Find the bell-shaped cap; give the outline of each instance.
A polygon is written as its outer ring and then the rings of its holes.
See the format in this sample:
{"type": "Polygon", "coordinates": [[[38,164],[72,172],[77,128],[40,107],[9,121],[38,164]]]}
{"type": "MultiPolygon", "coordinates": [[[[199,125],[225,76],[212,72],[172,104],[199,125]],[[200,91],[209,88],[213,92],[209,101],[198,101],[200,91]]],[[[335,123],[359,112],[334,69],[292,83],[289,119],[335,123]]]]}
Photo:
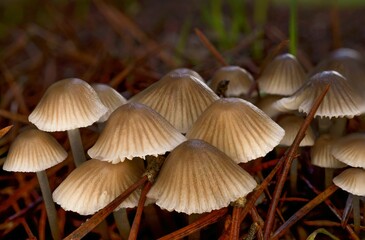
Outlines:
{"type": "Polygon", "coordinates": [[[16,138],[11,145],[5,162],[2,168],[7,171],[24,172],[37,172],[45,170],[52,167],[66,159],[67,153],[59,143],[49,134],[45,132],[41,131],[37,129],[27,129],[19,134],[16,138]]]}
{"type": "Polygon", "coordinates": [[[29,116],[29,121],[36,125],[41,130],[50,132],[57,131],[64,131],[89,126],[98,120],[107,112],[107,108],[102,104],[97,94],[89,84],[82,80],[75,78],[60,80],[49,87],[36,107],[29,116]]]}
{"type": "Polygon", "coordinates": [[[344,190],[354,195],[361,196],[365,196],[365,171],[364,169],[356,168],[349,168],[344,171],[333,179],[334,184],[343,190],[344,190]]]}
{"type": "Polygon", "coordinates": [[[252,75],[244,69],[238,66],[224,66],[217,70],[214,74],[209,84],[212,90],[216,92],[218,86],[221,81],[225,80],[229,81],[228,87],[226,91],[226,96],[231,97],[237,97],[243,94],[247,94],[251,87],[254,82],[252,75]]]}
{"type": "Polygon", "coordinates": [[[87,151],[90,157],[114,163],[123,162],[126,158],[131,159],[135,157],[139,157],[143,158],[147,155],[154,155],[163,154],[168,151],[170,151],[186,139],[183,135],[179,132],[165,119],[155,111],[149,107],[140,103],[130,102],[119,107],[110,116],[104,129],[93,147],[87,151]]]}
{"type": "Polygon", "coordinates": [[[313,165],[325,168],[342,168],[347,166],[346,164],[336,159],[331,153],[331,151],[332,145],[335,140],[328,134],[323,134],[316,140],[312,148],[311,149],[311,162],[313,165]]]}
{"type": "Polygon", "coordinates": [[[275,103],[275,107],[282,111],[295,110],[308,114],[315,101],[320,95],[328,84],[330,85],[330,89],[324,98],[315,115],[321,117],[352,117],[355,115],[359,115],[364,112],[365,106],[363,99],[354,92],[345,78],[337,72],[331,71],[325,71],[315,75],[303,86],[295,93],[292,96],[279,100],[275,103]]]}
{"type": "MultiPolygon", "coordinates": [[[[291,146],[300,128],[304,121],[304,119],[298,116],[293,115],[289,115],[282,118],[278,121],[278,124],[285,130],[285,134],[279,145],[286,146],[291,146]]],[[[298,146],[302,147],[307,146],[311,146],[313,145],[315,140],[315,136],[313,131],[311,127],[309,127],[306,132],[305,136],[298,146]]]]}
{"type": "Polygon", "coordinates": [[[177,147],[171,152],[165,161],[157,179],[147,196],[156,200],[156,204],[162,208],[171,211],[182,212],[188,214],[209,212],[229,205],[229,203],[247,195],[256,187],[257,183],[251,176],[234,162],[225,154],[209,144],[201,140],[188,140],[177,147]]]}
{"type": "Polygon", "coordinates": [[[102,84],[98,83],[99,84],[92,84],[93,89],[95,90],[97,94],[103,105],[107,107],[108,111],[97,121],[100,122],[104,122],[108,119],[110,115],[115,109],[124,104],[128,101],[119,93],[114,89],[106,84],[102,84]]]}
{"type": "Polygon", "coordinates": [[[262,74],[257,81],[259,85],[260,90],[266,93],[272,94],[283,95],[291,95],[302,86],[306,82],[306,78],[304,70],[297,60],[295,56],[287,53],[277,56],[272,62],[267,65],[262,74]]]}
{"type": "MultiPolygon", "coordinates": [[[[82,215],[89,215],[94,213],[103,208],[138,180],[144,172],[142,160],[136,159],[132,161],[126,161],[122,163],[114,164],[94,159],[92,159],[83,163],[70,174],[56,189],[53,193],[53,200],[66,210],[76,212],[82,215]]],[[[140,189],[134,192],[115,209],[115,211],[121,208],[129,208],[136,207],[138,204],[140,189]]]]}
{"type": "Polygon", "coordinates": [[[197,72],[191,69],[187,68],[178,68],[174,69],[167,73],[166,75],[172,75],[170,74],[175,75],[173,74],[182,75],[189,75],[198,79],[202,81],[203,82],[205,82],[201,75],[197,72]]]}
{"type": "Polygon", "coordinates": [[[237,98],[224,98],[216,101],[204,111],[186,135],[188,139],[201,139],[211,144],[221,150],[238,163],[245,162],[264,156],[276,146],[280,142],[284,135],[284,130],[263,112],[252,104],[247,101],[237,98]]]}
{"type": "Polygon", "coordinates": [[[344,163],[350,166],[354,167],[358,167],[365,168],[365,133],[353,133],[338,139],[332,144],[331,152],[335,158],[344,163]]]}
{"type": "Polygon", "coordinates": [[[198,117],[211,103],[219,98],[205,83],[196,77],[179,71],[172,71],[161,79],[130,99],[131,102],[137,102],[142,103],[152,108],[159,113],[173,125],[177,129],[182,133],[186,133],[193,123],[198,117]]]}

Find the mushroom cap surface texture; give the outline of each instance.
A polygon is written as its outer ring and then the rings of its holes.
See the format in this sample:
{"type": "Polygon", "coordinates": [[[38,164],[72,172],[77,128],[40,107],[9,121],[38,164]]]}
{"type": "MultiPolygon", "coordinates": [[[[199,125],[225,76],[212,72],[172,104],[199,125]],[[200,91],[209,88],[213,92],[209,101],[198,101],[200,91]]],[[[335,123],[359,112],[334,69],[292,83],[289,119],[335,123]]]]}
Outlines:
{"type": "Polygon", "coordinates": [[[313,165],[325,168],[342,168],[347,166],[346,164],[336,159],[331,153],[331,149],[333,144],[335,140],[328,134],[323,134],[316,140],[312,148],[311,149],[311,162],[313,165]]]}
{"type": "Polygon", "coordinates": [[[340,138],[335,141],[332,146],[331,152],[335,158],[344,163],[350,166],[354,167],[358,167],[365,168],[365,133],[353,133],[346,136],[340,138]]]}
{"type": "MultiPolygon", "coordinates": [[[[285,116],[278,121],[278,124],[285,130],[285,134],[279,145],[286,146],[291,146],[300,128],[304,121],[305,120],[301,117],[293,115],[288,115],[290,116],[285,116]]],[[[315,136],[313,131],[311,127],[309,126],[306,132],[304,137],[298,146],[302,147],[307,146],[311,146],[313,145],[315,140],[315,136]]]]}
{"type": "Polygon", "coordinates": [[[92,84],[93,89],[95,90],[98,95],[99,99],[101,100],[102,104],[108,108],[108,111],[96,122],[104,122],[108,119],[110,115],[115,109],[124,104],[128,101],[119,93],[114,89],[108,85],[104,84],[92,84]]]}
{"type": "Polygon", "coordinates": [[[226,96],[230,97],[239,96],[243,94],[247,94],[251,87],[254,82],[253,76],[248,72],[244,69],[238,66],[225,66],[218,69],[214,74],[209,84],[212,90],[216,92],[218,86],[221,81],[225,80],[229,81],[228,87],[226,92],[226,96]]]}
{"type": "Polygon", "coordinates": [[[225,153],[237,163],[249,161],[265,155],[279,144],[285,133],[283,129],[262,111],[249,102],[238,98],[224,98],[216,101],[205,110],[185,136],[189,139],[201,139],[216,147],[225,153]]]}
{"type": "Polygon", "coordinates": [[[19,134],[13,142],[10,148],[5,162],[2,168],[7,171],[24,172],[37,172],[42,171],[54,166],[59,163],[66,159],[67,153],[59,143],[49,134],[45,132],[41,131],[37,129],[27,129],[19,134]]]}
{"type": "Polygon", "coordinates": [[[290,54],[286,53],[278,56],[270,63],[267,66],[264,70],[262,74],[257,81],[259,85],[260,90],[266,93],[272,94],[285,95],[291,95],[297,90],[305,83],[306,79],[304,70],[297,60],[296,57],[290,54]]]}
{"type": "Polygon", "coordinates": [[[172,151],[165,161],[157,179],[147,196],[155,200],[157,205],[166,210],[181,212],[188,214],[208,212],[228,206],[230,202],[237,200],[240,197],[244,197],[254,189],[257,184],[253,177],[240,167],[225,154],[216,148],[201,140],[188,140],[177,147],[172,151]]]}
{"type": "Polygon", "coordinates": [[[334,71],[324,71],[313,76],[295,93],[292,96],[280,99],[275,103],[275,107],[282,111],[295,110],[308,114],[315,101],[320,95],[328,84],[331,86],[329,90],[315,114],[315,116],[332,118],[333,117],[352,117],[355,115],[359,115],[365,111],[365,102],[351,87],[346,79],[338,73],[334,71]]]}
{"type": "Polygon", "coordinates": [[[341,174],[337,175],[333,180],[334,184],[344,190],[354,195],[361,196],[365,196],[365,171],[364,169],[356,168],[351,168],[344,170],[341,174]]]}
{"type": "Polygon", "coordinates": [[[203,81],[189,74],[183,73],[179,71],[171,71],[158,81],[136,95],[129,100],[132,102],[137,102],[142,103],[150,107],[159,113],[173,125],[177,129],[182,133],[186,133],[193,123],[204,110],[213,102],[219,98],[203,81]]]}
{"type": "Polygon", "coordinates": [[[75,78],[69,78],[56,82],[49,87],[34,110],[29,116],[29,121],[36,125],[41,130],[50,132],[57,131],[64,131],[89,126],[101,118],[108,110],[101,102],[97,94],[89,84],[82,80],[75,78]]]}
{"type": "Polygon", "coordinates": [[[186,139],[183,135],[179,132],[165,119],[159,114],[148,106],[135,102],[131,102],[121,106],[114,111],[109,118],[104,129],[93,147],[88,150],[88,154],[93,158],[114,163],[123,162],[125,158],[130,159],[137,157],[143,158],[147,155],[154,155],[163,154],[168,151],[170,151],[186,139]]]}
{"type": "MultiPolygon", "coordinates": [[[[94,213],[103,208],[117,197],[140,178],[144,171],[142,160],[136,159],[117,164],[113,164],[95,159],[91,159],[83,163],[77,168],[71,172],[69,176],[57,187],[53,193],[53,197],[54,201],[67,211],[71,211],[76,212],[82,215],[89,215],[94,213]]],[[[140,193],[140,189],[131,194],[123,203],[116,208],[115,211],[121,208],[128,208],[137,207],[140,193]]]]}

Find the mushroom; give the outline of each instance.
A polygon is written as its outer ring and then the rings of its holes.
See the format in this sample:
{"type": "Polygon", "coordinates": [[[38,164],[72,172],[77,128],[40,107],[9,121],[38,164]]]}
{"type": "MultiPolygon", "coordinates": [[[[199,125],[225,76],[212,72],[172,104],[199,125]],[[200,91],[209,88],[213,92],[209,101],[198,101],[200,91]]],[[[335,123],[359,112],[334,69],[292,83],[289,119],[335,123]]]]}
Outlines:
{"type": "Polygon", "coordinates": [[[54,203],[52,199],[51,192],[47,176],[45,170],[63,161],[67,157],[67,153],[57,141],[49,134],[36,129],[28,129],[19,134],[13,142],[9,150],[8,155],[2,169],[7,171],[24,172],[36,172],[36,173],[41,190],[46,209],[48,219],[52,235],[54,239],[60,239],[60,232],[58,227],[57,212],[54,203]]]}
{"type": "Polygon", "coordinates": [[[284,135],[284,130],[263,112],[252,104],[242,99],[236,98],[224,98],[216,101],[205,110],[191,128],[186,135],[188,139],[201,139],[213,145],[225,153],[237,163],[246,162],[264,156],[276,146],[280,142],[284,135]]]}
{"type": "Polygon", "coordinates": [[[296,57],[288,53],[277,56],[271,63],[269,63],[266,67],[261,75],[257,80],[259,85],[260,91],[271,94],[284,95],[291,95],[305,83],[306,79],[304,70],[297,60],[296,57]]]}
{"type": "Polygon", "coordinates": [[[93,147],[88,150],[88,155],[94,158],[115,163],[122,162],[126,159],[132,160],[135,157],[145,158],[146,155],[154,155],[163,154],[168,151],[170,151],[182,142],[187,139],[180,133],[165,119],[155,111],[149,107],[139,103],[131,102],[121,106],[114,111],[109,118],[105,127],[93,147]]]}
{"type": "Polygon", "coordinates": [[[228,88],[224,94],[228,97],[238,97],[247,94],[254,83],[254,80],[251,74],[244,69],[238,66],[225,66],[218,69],[214,74],[209,84],[212,90],[216,92],[218,86],[221,81],[225,80],[229,80],[228,88]]]}
{"type": "Polygon", "coordinates": [[[175,70],[167,74],[158,81],[147,88],[130,99],[130,102],[138,102],[149,106],[160,114],[182,133],[186,133],[199,116],[211,103],[219,98],[202,80],[189,74],[186,74],[186,71],[175,70]]]}
{"type": "MultiPolygon", "coordinates": [[[[285,130],[285,134],[279,145],[284,146],[291,146],[300,128],[304,121],[304,119],[298,116],[292,115],[288,115],[290,116],[285,116],[278,121],[278,124],[285,130]]],[[[291,164],[290,173],[290,185],[291,193],[296,194],[297,192],[297,188],[298,158],[295,158],[291,164]]],[[[314,143],[315,138],[313,130],[309,127],[306,132],[305,136],[301,142],[300,141],[299,147],[312,146],[314,143]]]]}
{"type": "Polygon", "coordinates": [[[333,179],[334,184],[344,190],[348,192],[352,195],[353,212],[355,231],[359,236],[360,228],[360,215],[359,196],[365,196],[365,184],[364,186],[365,179],[365,170],[358,168],[349,168],[344,171],[333,179]]]}
{"type": "Polygon", "coordinates": [[[184,142],[175,148],[166,159],[155,183],[147,195],[148,197],[156,200],[156,204],[162,208],[171,211],[182,212],[188,214],[208,212],[228,206],[230,202],[245,196],[253,190],[257,184],[255,180],[225,154],[205,141],[193,139],[184,142]]]}
{"type": "Polygon", "coordinates": [[[79,128],[89,126],[98,120],[107,112],[107,108],[102,104],[97,94],[89,84],[82,80],[75,78],[69,78],[57,82],[49,87],[36,107],[29,116],[29,121],[36,125],[40,129],[44,131],[54,132],[55,131],[67,131],[74,160],[76,167],[86,160],[81,138],[79,128]]]}

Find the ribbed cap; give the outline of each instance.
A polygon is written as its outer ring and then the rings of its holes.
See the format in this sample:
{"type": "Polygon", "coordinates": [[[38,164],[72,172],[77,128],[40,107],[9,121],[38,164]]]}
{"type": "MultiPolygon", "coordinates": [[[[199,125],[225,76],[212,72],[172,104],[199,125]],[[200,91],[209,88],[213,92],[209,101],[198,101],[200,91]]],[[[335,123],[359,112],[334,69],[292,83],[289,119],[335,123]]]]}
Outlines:
{"type": "Polygon", "coordinates": [[[334,139],[328,134],[323,134],[316,140],[312,148],[311,149],[311,162],[313,165],[325,168],[342,168],[348,166],[335,158],[331,153],[331,148],[334,141],[334,139]]]}
{"type": "MultiPolygon", "coordinates": [[[[304,121],[304,119],[298,116],[285,116],[278,121],[278,124],[285,130],[285,134],[283,138],[280,143],[280,145],[285,146],[291,146],[300,128],[304,121]]],[[[305,136],[299,145],[300,147],[307,146],[311,146],[314,144],[315,138],[314,133],[311,127],[309,127],[306,132],[305,136]]]]}
{"type": "Polygon", "coordinates": [[[267,93],[271,94],[286,95],[291,95],[297,90],[305,83],[306,79],[305,73],[302,67],[297,60],[293,55],[287,53],[277,56],[271,63],[267,65],[259,79],[257,81],[259,85],[260,90],[267,93]]]}
{"type": "Polygon", "coordinates": [[[235,96],[239,96],[243,94],[247,94],[251,87],[254,82],[252,75],[244,69],[238,66],[224,66],[217,70],[214,74],[209,84],[212,90],[216,92],[218,86],[221,81],[225,80],[229,81],[228,87],[226,93],[227,96],[231,97],[235,96]]]}
{"type": "Polygon", "coordinates": [[[88,154],[93,158],[99,159],[115,163],[122,162],[127,158],[140,157],[144,158],[147,155],[154,155],[163,154],[168,151],[170,151],[186,139],[183,135],[176,130],[172,125],[154,110],[142,104],[132,102],[123,105],[116,109],[110,116],[104,129],[93,147],[88,150],[88,154]]]}
{"type": "MultiPolygon", "coordinates": [[[[66,210],[76,212],[82,215],[87,215],[92,214],[103,208],[139,179],[143,173],[144,170],[140,160],[136,159],[132,161],[126,161],[122,163],[114,164],[113,164],[93,159],[85,162],[73,171],[71,173],[57,188],[53,193],[53,200],[66,210]]],[[[140,189],[134,192],[115,209],[136,207],[138,204],[140,189]]]]}
{"type": "Polygon", "coordinates": [[[249,161],[265,155],[275,147],[280,142],[284,135],[284,130],[264,113],[252,104],[247,101],[237,98],[226,98],[215,101],[198,119],[186,135],[190,139],[201,139],[211,144],[224,152],[237,163],[249,161]]]}
{"type": "Polygon", "coordinates": [[[103,105],[92,87],[84,81],[76,78],[60,80],[49,87],[36,107],[29,116],[29,121],[36,125],[39,129],[50,132],[57,131],[62,131],[89,126],[98,120],[107,112],[107,108],[103,105]]]}
{"type": "Polygon", "coordinates": [[[332,71],[324,71],[313,76],[307,83],[291,96],[277,101],[274,106],[283,111],[292,110],[298,110],[307,114],[308,114],[314,102],[323,91],[326,85],[330,83],[330,88],[323,101],[316,112],[315,116],[326,117],[352,117],[361,114],[365,108],[365,102],[353,91],[348,82],[343,76],[336,72],[332,71]]]}
{"type": "Polygon", "coordinates": [[[219,98],[204,82],[188,74],[172,71],[160,80],[138,94],[129,101],[142,103],[154,109],[170,122],[172,125],[182,133],[186,133],[193,123],[198,117],[211,103],[219,98]]]}
{"type": "Polygon", "coordinates": [[[203,83],[204,81],[204,80],[200,74],[193,70],[188,68],[176,68],[178,69],[174,69],[167,73],[166,75],[189,75],[198,79],[202,81],[203,83]]]}
{"type": "Polygon", "coordinates": [[[334,184],[341,188],[342,189],[354,195],[361,196],[365,196],[365,171],[364,169],[354,168],[349,168],[344,171],[333,179],[334,184]]]}
{"type": "Polygon", "coordinates": [[[41,131],[37,129],[29,129],[20,133],[13,142],[9,150],[8,155],[4,164],[3,169],[7,171],[24,172],[37,172],[45,170],[63,161],[67,157],[67,153],[57,141],[50,134],[41,131]]]}
{"type": "Polygon", "coordinates": [[[92,84],[93,89],[95,90],[97,94],[103,105],[107,107],[108,111],[97,121],[100,122],[104,122],[108,119],[110,115],[115,109],[124,104],[127,103],[127,100],[113,88],[105,84],[92,84]]]}
{"type": "Polygon", "coordinates": [[[365,168],[365,133],[354,133],[349,135],[348,135],[338,139],[332,144],[331,152],[335,158],[336,158],[340,161],[345,163],[350,166],[354,167],[358,167],[365,168]]]}
{"type": "Polygon", "coordinates": [[[165,161],[157,179],[147,196],[152,199],[156,199],[156,204],[162,208],[171,211],[183,212],[187,214],[209,212],[213,210],[228,206],[229,203],[245,196],[255,188],[257,184],[253,178],[226,155],[214,147],[201,140],[188,140],[173,150],[165,161]]]}

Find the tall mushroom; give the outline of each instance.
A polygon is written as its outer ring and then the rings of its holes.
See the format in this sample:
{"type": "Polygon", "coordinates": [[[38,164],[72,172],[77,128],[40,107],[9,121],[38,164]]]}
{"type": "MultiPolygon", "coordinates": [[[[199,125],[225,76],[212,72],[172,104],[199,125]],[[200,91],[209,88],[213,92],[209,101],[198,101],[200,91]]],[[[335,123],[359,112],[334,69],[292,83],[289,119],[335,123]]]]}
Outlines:
{"type": "Polygon", "coordinates": [[[56,239],[61,239],[57,218],[57,212],[52,197],[50,188],[45,170],[63,161],[67,157],[67,153],[57,141],[49,134],[36,129],[28,129],[19,134],[13,142],[9,150],[8,155],[2,169],[7,171],[26,172],[36,172],[46,209],[48,219],[53,238],[56,239]]]}
{"type": "Polygon", "coordinates": [[[67,131],[73,156],[76,166],[78,166],[86,160],[85,154],[80,135],[79,128],[89,126],[98,120],[107,112],[107,108],[102,104],[97,94],[89,84],[82,80],[75,78],[60,80],[49,87],[36,107],[29,116],[29,121],[36,125],[40,129],[44,131],[54,132],[55,131],[67,131]]]}

